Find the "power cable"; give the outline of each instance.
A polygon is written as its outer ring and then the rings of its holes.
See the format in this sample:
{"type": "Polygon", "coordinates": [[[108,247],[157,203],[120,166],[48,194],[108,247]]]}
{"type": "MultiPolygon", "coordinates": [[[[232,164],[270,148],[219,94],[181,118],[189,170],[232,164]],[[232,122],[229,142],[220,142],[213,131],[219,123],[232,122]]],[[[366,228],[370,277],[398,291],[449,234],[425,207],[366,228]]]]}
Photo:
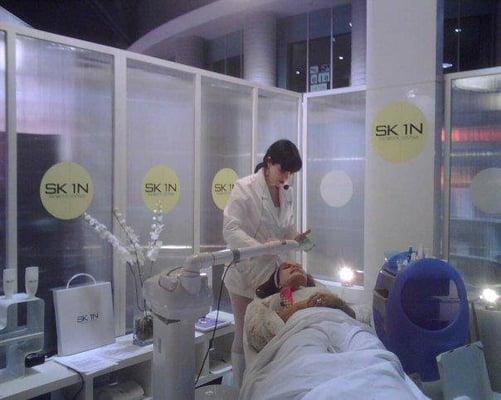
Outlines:
{"type": "Polygon", "coordinates": [[[222,276],[221,280],[221,284],[219,292],[218,300],[217,302],[215,324],[212,332],[212,336],[209,343],[210,343],[202,362],[197,377],[195,381],[195,388],[200,378],[203,368],[204,365],[206,361],[212,344],[215,337],[216,329],[217,331],[217,325],[219,314],[220,303],[222,295],[223,285],[224,287],[224,281],[226,274],[228,270],[234,263],[233,260],[226,268],[222,276]]]}

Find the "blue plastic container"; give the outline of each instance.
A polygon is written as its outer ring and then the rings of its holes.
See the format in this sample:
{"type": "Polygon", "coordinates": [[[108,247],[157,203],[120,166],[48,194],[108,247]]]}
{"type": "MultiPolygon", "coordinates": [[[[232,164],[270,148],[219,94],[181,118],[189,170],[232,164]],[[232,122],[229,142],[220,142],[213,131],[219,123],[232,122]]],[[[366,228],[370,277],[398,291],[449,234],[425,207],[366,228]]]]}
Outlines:
{"type": "Polygon", "coordinates": [[[398,356],[407,374],[418,373],[423,381],[431,381],[439,379],[436,355],[464,345],[468,342],[469,314],[465,286],[458,272],[447,263],[441,260],[428,258],[415,261],[399,271],[397,265],[409,254],[405,252],[398,254],[387,261],[379,273],[374,292],[373,312],[376,331],[378,336],[387,348],[398,356]]]}

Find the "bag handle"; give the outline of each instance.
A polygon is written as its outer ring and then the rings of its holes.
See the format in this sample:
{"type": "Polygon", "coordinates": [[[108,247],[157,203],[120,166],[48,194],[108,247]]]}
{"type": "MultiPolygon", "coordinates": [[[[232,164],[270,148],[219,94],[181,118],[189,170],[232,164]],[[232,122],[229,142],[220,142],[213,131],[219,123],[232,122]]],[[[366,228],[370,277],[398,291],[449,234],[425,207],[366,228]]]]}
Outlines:
{"type": "Polygon", "coordinates": [[[71,277],[66,286],[66,289],[68,289],[70,285],[71,282],[78,277],[83,276],[85,276],[91,279],[95,285],[97,283],[94,277],[91,275],[87,273],[78,273],[71,277]]]}

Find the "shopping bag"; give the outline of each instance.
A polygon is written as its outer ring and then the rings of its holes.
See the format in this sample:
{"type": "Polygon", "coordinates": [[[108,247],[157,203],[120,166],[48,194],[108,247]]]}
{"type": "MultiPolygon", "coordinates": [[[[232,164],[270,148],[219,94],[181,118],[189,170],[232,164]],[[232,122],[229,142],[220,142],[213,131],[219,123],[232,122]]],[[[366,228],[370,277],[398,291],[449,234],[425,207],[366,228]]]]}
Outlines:
{"type": "Polygon", "coordinates": [[[53,295],[56,321],[58,356],[70,355],[115,342],[111,285],[110,282],[97,282],[92,275],[81,273],[73,276],[68,282],[65,288],[53,289],[53,295]],[[80,276],[88,276],[94,283],[81,286],[70,287],[71,281],[80,276]]]}

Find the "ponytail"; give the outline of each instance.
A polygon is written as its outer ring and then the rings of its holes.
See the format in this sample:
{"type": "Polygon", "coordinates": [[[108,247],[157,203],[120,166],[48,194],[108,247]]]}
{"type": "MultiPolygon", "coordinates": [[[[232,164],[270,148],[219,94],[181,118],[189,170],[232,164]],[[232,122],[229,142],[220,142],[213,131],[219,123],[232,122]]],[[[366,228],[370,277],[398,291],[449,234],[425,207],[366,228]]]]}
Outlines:
{"type": "Polygon", "coordinates": [[[279,164],[283,171],[287,171],[293,173],[298,172],[302,167],[302,161],[297,147],[290,141],[286,139],[282,139],[275,142],[268,148],[262,162],[258,163],[253,173],[257,173],[262,168],[267,166],[268,160],[273,164],[279,164]]]}
{"type": "Polygon", "coordinates": [[[261,168],[265,167],[265,163],[264,162],[260,162],[260,163],[256,165],[254,172],[255,173],[257,173],[261,168]]]}

